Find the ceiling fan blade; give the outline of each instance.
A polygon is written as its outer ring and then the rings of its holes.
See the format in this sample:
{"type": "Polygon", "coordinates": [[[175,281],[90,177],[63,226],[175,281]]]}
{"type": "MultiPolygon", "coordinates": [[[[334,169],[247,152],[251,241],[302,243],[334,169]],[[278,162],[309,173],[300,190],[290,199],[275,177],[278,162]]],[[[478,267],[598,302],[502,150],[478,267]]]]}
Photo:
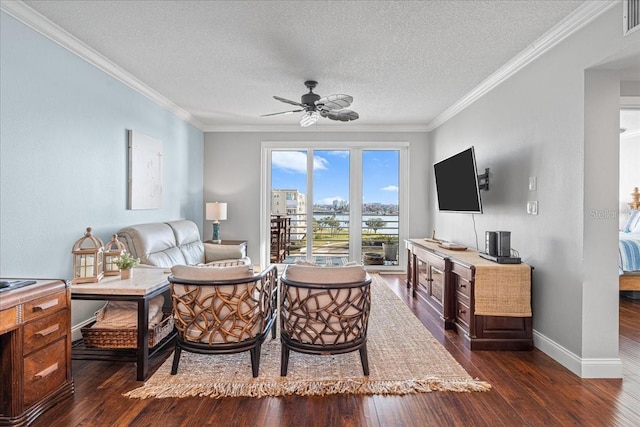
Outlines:
{"type": "Polygon", "coordinates": [[[359,114],[356,112],[351,110],[347,110],[331,111],[321,110],[320,113],[322,116],[328,118],[332,120],[341,121],[345,122],[355,120],[359,118],[359,114]]]}
{"type": "Polygon", "coordinates": [[[298,102],[289,100],[281,97],[275,96],[273,96],[273,98],[282,102],[302,107],[306,107],[306,106],[298,102]]]}
{"type": "Polygon", "coordinates": [[[316,101],[316,105],[320,105],[324,108],[328,110],[339,110],[348,107],[353,101],[353,97],[349,95],[343,94],[333,94],[322,98],[316,101]]]}
{"type": "Polygon", "coordinates": [[[266,114],[260,116],[262,117],[278,115],[286,114],[290,114],[298,112],[305,111],[304,109],[299,109],[297,110],[293,110],[281,112],[266,114]]]}

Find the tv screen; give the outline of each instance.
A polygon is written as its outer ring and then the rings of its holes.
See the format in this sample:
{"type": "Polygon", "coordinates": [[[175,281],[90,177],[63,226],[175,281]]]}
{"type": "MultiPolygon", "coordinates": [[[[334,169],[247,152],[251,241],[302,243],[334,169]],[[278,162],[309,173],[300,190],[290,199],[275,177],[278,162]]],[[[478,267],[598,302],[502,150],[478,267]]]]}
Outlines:
{"type": "Polygon", "coordinates": [[[482,213],[482,206],[474,150],[473,146],[470,148],[434,164],[435,179],[439,210],[449,212],[482,213]]]}

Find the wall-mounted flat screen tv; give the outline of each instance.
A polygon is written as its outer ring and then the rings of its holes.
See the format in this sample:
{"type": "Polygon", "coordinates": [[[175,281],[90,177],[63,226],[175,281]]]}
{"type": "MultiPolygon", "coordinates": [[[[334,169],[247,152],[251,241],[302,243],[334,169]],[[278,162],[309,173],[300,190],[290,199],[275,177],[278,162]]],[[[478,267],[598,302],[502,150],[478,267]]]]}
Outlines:
{"type": "Polygon", "coordinates": [[[435,179],[439,211],[446,212],[482,213],[482,205],[474,149],[473,145],[472,147],[445,159],[434,164],[435,179]]]}

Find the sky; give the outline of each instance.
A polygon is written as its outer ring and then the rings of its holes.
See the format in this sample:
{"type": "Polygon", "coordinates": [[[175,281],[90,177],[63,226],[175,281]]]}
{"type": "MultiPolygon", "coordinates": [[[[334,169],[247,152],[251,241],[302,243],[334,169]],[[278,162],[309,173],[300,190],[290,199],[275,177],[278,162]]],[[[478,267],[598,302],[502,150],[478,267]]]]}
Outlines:
{"type": "MultiPolygon", "coordinates": [[[[399,151],[393,150],[364,150],[363,155],[363,203],[398,204],[399,160],[399,151]]],[[[339,200],[349,202],[349,151],[325,151],[315,150],[314,155],[313,167],[314,195],[314,204],[332,204],[334,200],[339,200]]],[[[296,189],[303,194],[307,194],[307,155],[305,151],[274,151],[272,155],[272,189],[296,189]]]]}

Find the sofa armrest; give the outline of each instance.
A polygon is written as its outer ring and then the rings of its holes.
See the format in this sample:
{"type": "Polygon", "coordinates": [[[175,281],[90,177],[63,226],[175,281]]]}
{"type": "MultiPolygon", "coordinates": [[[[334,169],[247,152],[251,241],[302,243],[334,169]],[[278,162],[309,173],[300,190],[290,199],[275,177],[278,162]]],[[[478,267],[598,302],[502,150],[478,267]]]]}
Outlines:
{"type": "Polygon", "coordinates": [[[205,259],[205,263],[209,263],[215,261],[231,259],[240,259],[246,257],[245,249],[245,245],[224,245],[212,243],[206,243],[205,241],[204,245],[205,259]]]}

